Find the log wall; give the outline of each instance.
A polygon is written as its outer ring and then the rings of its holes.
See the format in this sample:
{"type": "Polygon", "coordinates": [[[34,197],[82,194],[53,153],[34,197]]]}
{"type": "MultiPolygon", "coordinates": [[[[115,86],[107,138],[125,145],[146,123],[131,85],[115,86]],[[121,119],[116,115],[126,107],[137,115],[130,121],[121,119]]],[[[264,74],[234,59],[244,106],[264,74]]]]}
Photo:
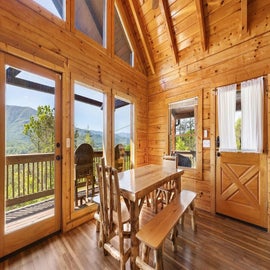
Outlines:
{"type": "MultiPolygon", "coordinates": [[[[165,116],[168,109],[166,105],[168,100],[178,99],[187,93],[200,91],[203,97],[202,124],[202,130],[210,131],[211,148],[202,148],[202,174],[195,178],[185,173],[183,177],[183,186],[190,188],[199,193],[197,203],[198,207],[211,212],[215,212],[215,94],[213,90],[217,87],[235,83],[266,75],[266,86],[268,90],[268,83],[267,76],[270,72],[270,26],[269,21],[270,1],[248,1],[248,31],[243,34],[241,27],[241,1],[208,1],[203,1],[206,26],[207,50],[203,50],[199,41],[189,38],[189,46],[181,47],[179,51],[179,65],[172,65],[171,61],[162,59],[162,55],[170,55],[170,47],[161,53],[156,66],[156,74],[149,76],[149,127],[148,131],[149,141],[149,163],[160,163],[159,155],[168,151],[167,144],[167,120],[165,116]]],[[[176,5],[186,5],[191,1],[169,1],[171,10],[177,9],[176,5]]],[[[192,35],[192,28],[187,26],[186,35],[181,35],[187,39],[192,35]]],[[[177,31],[181,32],[181,27],[175,29],[179,42],[178,47],[185,42],[180,42],[181,38],[177,31]]],[[[147,13],[146,6],[142,6],[143,12],[147,13]]]]}
{"type": "MultiPolygon", "coordinates": [[[[0,51],[20,57],[56,71],[62,74],[62,119],[63,141],[71,136],[71,98],[70,94],[72,78],[80,78],[90,83],[92,87],[100,89],[109,95],[115,92],[129,96],[135,103],[135,119],[136,123],[135,146],[135,153],[136,167],[149,163],[161,163],[160,155],[168,151],[168,141],[167,106],[168,102],[200,93],[202,100],[202,130],[208,130],[211,143],[211,148],[202,148],[202,168],[200,173],[187,173],[183,178],[183,186],[196,191],[200,195],[197,201],[198,207],[214,213],[215,207],[215,98],[213,89],[220,86],[236,83],[270,73],[270,25],[269,21],[270,1],[248,0],[247,32],[242,31],[241,16],[241,1],[237,0],[217,1],[211,1],[203,0],[206,28],[206,50],[202,49],[199,36],[194,35],[197,31],[198,24],[193,24],[195,17],[185,16],[183,20],[176,20],[176,29],[185,29],[182,35],[176,33],[179,59],[179,64],[174,64],[170,57],[172,48],[166,43],[167,37],[165,33],[160,36],[153,36],[156,40],[160,39],[165,41],[159,47],[153,42],[155,69],[155,74],[151,74],[147,77],[142,66],[143,60],[135,59],[135,63],[141,63],[132,68],[128,67],[125,63],[114,57],[111,51],[103,49],[76,32],[72,25],[70,0],[67,7],[69,17],[66,23],[60,23],[51,18],[46,12],[29,8],[26,0],[0,1],[0,51]]],[[[69,167],[72,162],[72,150],[63,146],[63,225],[64,229],[68,229],[79,224],[87,218],[78,221],[77,217],[72,218],[70,207],[70,184],[73,178],[69,167]]],[[[178,10],[180,5],[187,5],[183,10],[193,8],[194,2],[190,0],[180,1],[169,0],[170,10],[178,10]]],[[[161,22],[160,17],[155,18],[155,23],[152,16],[146,16],[144,20],[148,30],[158,33],[156,29],[161,22]]],[[[147,8],[151,8],[150,1],[141,1],[142,14],[147,13],[147,8]]],[[[112,48],[111,43],[108,48],[112,48]]]]}
{"type": "MultiPolygon", "coordinates": [[[[94,208],[90,208],[90,211],[85,211],[83,216],[73,212],[72,206],[73,202],[71,194],[71,185],[73,185],[73,164],[73,147],[67,148],[65,143],[67,138],[72,138],[73,134],[71,119],[74,119],[71,115],[73,102],[71,92],[73,80],[76,79],[87,84],[91,87],[101,90],[111,98],[113,93],[117,93],[118,96],[123,96],[133,101],[135,105],[135,122],[136,126],[135,135],[135,166],[141,166],[147,163],[147,111],[148,106],[147,85],[147,78],[142,69],[139,59],[135,55],[135,68],[131,67],[113,55],[109,49],[104,49],[74,30],[71,24],[71,17],[68,17],[66,23],[57,20],[44,10],[29,7],[29,1],[19,1],[11,0],[9,1],[0,1],[0,51],[25,59],[53,70],[62,74],[62,94],[61,98],[62,108],[62,143],[63,147],[62,152],[63,159],[62,166],[62,202],[63,206],[62,211],[62,226],[63,230],[67,230],[82,223],[91,218],[94,208]]],[[[110,4],[108,12],[110,15],[113,7],[110,4]]],[[[109,43],[108,48],[112,48],[112,39],[109,43]]],[[[69,0],[67,8],[69,15],[70,5],[69,0]]],[[[112,138],[110,131],[107,138],[112,138]]],[[[108,157],[111,152],[108,148],[108,157]]],[[[33,7],[37,6],[33,2],[33,7]]]]}

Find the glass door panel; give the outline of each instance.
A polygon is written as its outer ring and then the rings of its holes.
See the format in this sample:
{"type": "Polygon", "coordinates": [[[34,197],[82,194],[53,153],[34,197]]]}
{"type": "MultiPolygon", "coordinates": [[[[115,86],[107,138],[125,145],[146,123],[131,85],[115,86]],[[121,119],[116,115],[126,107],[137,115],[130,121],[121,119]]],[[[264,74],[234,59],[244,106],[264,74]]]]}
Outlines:
{"type": "Polygon", "coordinates": [[[53,72],[21,60],[12,57],[8,58],[12,61],[7,61],[5,68],[6,77],[5,86],[5,172],[4,195],[5,204],[4,213],[4,232],[6,239],[5,253],[8,253],[60,229],[60,177],[61,159],[60,126],[58,113],[60,105],[56,98],[56,93],[60,93],[60,78],[59,74],[53,72]],[[17,240],[16,245],[8,242],[15,236],[17,240]]]}

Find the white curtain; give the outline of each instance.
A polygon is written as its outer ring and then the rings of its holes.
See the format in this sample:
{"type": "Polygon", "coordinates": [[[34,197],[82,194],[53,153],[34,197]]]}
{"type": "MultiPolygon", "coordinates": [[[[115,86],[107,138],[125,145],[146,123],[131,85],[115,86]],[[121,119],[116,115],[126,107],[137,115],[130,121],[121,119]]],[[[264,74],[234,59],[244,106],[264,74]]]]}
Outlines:
{"type": "Polygon", "coordinates": [[[234,126],[235,122],[236,100],[236,84],[231,85],[222,87],[218,87],[218,122],[220,142],[220,151],[236,151],[237,148],[236,143],[235,128],[234,126]]]}
{"type": "Polygon", "coordinates": [[[257,152],[263,152],[263,136],[264,102],[264,96],[263,77],[260,78],[247,81],[241,83],[241,100],[242,120],[241,143],[241,147],[242,151],[257,152]]]}

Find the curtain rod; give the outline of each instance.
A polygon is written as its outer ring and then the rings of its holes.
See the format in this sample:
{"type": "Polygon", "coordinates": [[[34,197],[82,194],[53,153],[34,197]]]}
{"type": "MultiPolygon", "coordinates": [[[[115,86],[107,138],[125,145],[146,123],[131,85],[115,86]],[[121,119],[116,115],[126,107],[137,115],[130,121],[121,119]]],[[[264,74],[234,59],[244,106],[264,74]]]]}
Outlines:
{"type": "MultiPolygon", "coordinates": [[[[264,81],[267,77],[267,75],[263,75],[261,76],[249,79],[250,80],[255,79],[261,77],[262,77],[264,81]]],[[[235,82],[237,90],[240,90],[241,84],[241,82],[239,83],[240,82],[236,83],[235,82]]],[[[264,89],[268,95],[268,89],[267,85],[264,84],[264,89]]],[[[217,87],[213,89],[212,90],[212,91],[217,92],[218,88],[217,90],[218,87],[217,87]]],[[[227,85],[218,86],[221,87],[226,86],[231,84],[225,84],[227,85]]],[[[247,79],[246,81],[248,81],[247,79]]],[[[232,84],[234,84],[233,82],[232,84]]]]}

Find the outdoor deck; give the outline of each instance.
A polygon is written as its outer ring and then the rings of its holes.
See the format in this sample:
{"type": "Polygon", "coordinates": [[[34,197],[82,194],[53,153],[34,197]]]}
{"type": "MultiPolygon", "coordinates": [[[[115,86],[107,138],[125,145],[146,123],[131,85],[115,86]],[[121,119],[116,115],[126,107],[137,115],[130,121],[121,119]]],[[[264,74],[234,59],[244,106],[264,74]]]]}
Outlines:
{"type": "MultiPolygon", "coordinates": [[[[26,226],[34,222],[41,220],[54,214],[54,202],[53,198],[54,190],[54,153],[43,154],[45,153],[40,153],[38,154],[34,154],[14,155],[6,156],[6,187],[5,192],[6,202],[5,225],[5,233],[10,232],[26,226]]],[[[76,205],[74,202],[74,209],[76,210],[85,207],[85,191],[78,191],[80,200],[76,205]]],[[[94,151],[94,169],[96,163],[98,163],[103,154],[103,151],[94,151]]],[[[125,150],[125,160],[126,166],[130,166],[130,152],[125,150]]],[[[99,192],[97,183],[96,182],[95,195],[99,192]]],[[[92,199],[88,195],[88,201],[92,199]]]]}

